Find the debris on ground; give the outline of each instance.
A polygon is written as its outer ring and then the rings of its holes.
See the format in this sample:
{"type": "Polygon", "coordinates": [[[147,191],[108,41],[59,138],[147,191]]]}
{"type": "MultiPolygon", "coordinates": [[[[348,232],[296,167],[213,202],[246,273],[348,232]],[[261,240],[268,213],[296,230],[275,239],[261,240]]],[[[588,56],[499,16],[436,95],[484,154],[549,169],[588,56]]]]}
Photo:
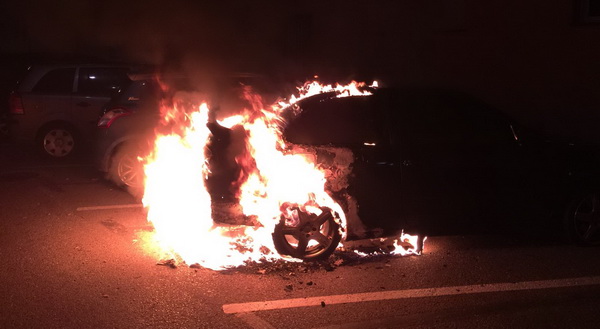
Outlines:
{"type": "MultiPolygon", "coordinates": [[[[352,266],[377,262],[385,262],[395,256],[385,253],[359,254],[353,251],[337,251],[326,260],[306,262],[292,262],[282,259],[263,262],[248,262],[244,265],[222,271],[223,274],[234,272],[265,275],[272,274],[279,274],[285,280],[289,280],[289,278],[301,273],[313,273],[325,271],[329,272],[333,271],[342,266],[352,266]]],[[[386,266],[382,264],[381,267],[386,266]]]]}
{"type": "MultiPolygon", "coordinates": [[[[407,240],[403,240],[398,236],[394,236],[390,237],[386,237],[348,241],[344,241],[344,250],[355,251],[366,254],[381,253],[394,253],[397,248],[402,248],[405,250],[416,250],[420,252],[419,246],[413,245],[407,240]]],[[[421,241],[422,244],[422,240],[418,240],[417,242],[421,241]]]]}
{"type": "Polygon", "coordinates": [[[173,259],[169,259],[167,260],[162,260],[160,261],[155,265],[166,266],[174,269],[177,268],[177,265],[175,260],[173,259]]]}
{"type": "MultiPolygon", "coordinates": [[[[378,265],[376,268],[381,269],[392,266],[389,263],[392,258],[398,256],[393,253],[395,248],[414,248],[414,246],[407,242],[403,242],[393,237],[387,238],[378,238],[349,241],[344,242],[344,247],[338,250],[326,260],[314,261],[307,261],[303,262],[296,259],[262,259],[259,261],[248,261],[243,265],[227,269],[220,272],[224,274],[241,273],[265,275],[273,273],[280,275],[285,280],[290,280],[291,277],[301,273],[313,273],[323,271],[331,272],[342,266],[354,266],[363,264],[380,262],[385,264],[378,265]]],[[[156,264],[173,268],[177,268],[178,264],[182,264],[173,259],[168,259],[156,264]]],[[[189,267],[197,269],[202,268],[200,264],[194,264],[189,267]]]]}

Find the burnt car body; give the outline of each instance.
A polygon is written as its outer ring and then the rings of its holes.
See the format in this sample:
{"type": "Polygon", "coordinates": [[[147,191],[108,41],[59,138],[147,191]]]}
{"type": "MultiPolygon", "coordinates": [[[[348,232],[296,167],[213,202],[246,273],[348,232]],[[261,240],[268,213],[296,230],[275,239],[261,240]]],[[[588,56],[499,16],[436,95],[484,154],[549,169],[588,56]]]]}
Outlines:
{"type": "MultiPolygon", "coordinates": [[[[326,188],[330,194],[342,207],[348,221],[347,240],[397,234],[399,230],[428,235],[482,232],[489,233],[518,229],[533,228],[538,232],[558,232],[581,244],[596,244],[600,241],[598,189],[600,185],[597,154],[592,147],[552,141],[528,131],[493,108],[477,99],[461,93],[438,90],[382,88],[373,90],[372,95],[343,97],[335,93],[321,94],[307,98],[289,107],[284,113],[285,124],[281,128],[284,139],[291,145],[290,152],[302,153],[313,158],[320,167],[328,173],[326,188]]],[[[299,213],[292,227],[283,215],[273,234],[275,245],[280,253],[304,259],[321,259],[330,255],[340,238],[339,229],[333,217],[325,210],[320,216],[299,213]]],[[[102,133],[108,136],[113,128],[119,138],[110,137],[100,152],[100,170],[111,172],[119,160],[119,150],[127,150],[126,145],[136,145],[128,157],[135,160],[148,129],[152,129],[158,118],[155,111],[124,112],[102,133]],[[134,120],[137,128],[131,129],[134,120]]],[[[213,176],[208,178],[208,189],[218,207],[226,207],[236,202],[230,187],[239,176],[239,168],[223,154],[235,136],[234,131],[212,123],[213,139],[211,143],[213,176]]],[[[219,212],[233,218],[229,210],[219,212]]],[[[116,183],[129,185],[118,177],[116,183]]]]}
{"type": "MultiPolygon", "coordinates": [[[[598,146],[571,143],[547,138],[525,129],[492,107],[477,99],[459,92],[425,89],[378,89],[371,96],[339,97],[334,94],[322,94],[299,102],[282,133],[291,144],[306,146],[329,171],[336,172],[352,166],[347,187],[329,189],[345,207],[347,214],[357,214],[359,220],[348,218],[350,225],[354,222],[365,224],[364,230],[354,230],[358,235],[379,230],[382,235],[391,234],[399,229],[431,235],[440,234],[509,232],[516,230],[538,234],[563,234],[571,240],[584,244],[597,244],[600,239],[598,190],[600,181],[598,146]],[[343,150],[353,155],[351,165],[343,155],[341,164],[336,162],[343,150]]],[[[353,230],[349,228],[350,239],[353,230]]]]}
{"type": "Polygon", "coordinates": [[[519,145],[512,132],[511,123],[502,116],[481,106],[476,108],[466,100],[447,94],[432,92],[378,90],[373,96],[336,98],[331,95],[324,95],[319,99],[308,100],[300,104],[300,114],[284,129],[284,136],[290,143],[320,147],[348,149],[353,155],[352,171],[347,193],[357,199],[359,217],[367,219],[368,226],[389,231],[400,228],[424,230],[431,234],[437,230],[447,232],[452,229],[464,230],[490,221],[489,216],[499,215],[518,187],[511,180],[517,181],[523,169],[518,159],[519,145]]]}

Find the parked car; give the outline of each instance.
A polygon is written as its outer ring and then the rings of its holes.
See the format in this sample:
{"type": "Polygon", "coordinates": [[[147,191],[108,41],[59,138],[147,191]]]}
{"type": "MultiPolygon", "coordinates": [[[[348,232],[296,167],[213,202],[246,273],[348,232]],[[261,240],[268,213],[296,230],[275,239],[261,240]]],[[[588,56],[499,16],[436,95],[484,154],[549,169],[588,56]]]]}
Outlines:
{"type": "Polygon", "coordinates": [[[75,153],[82,144],[90,141],[94,134],[98,113],[104,104],[110,100],[112,96],[122,88],[130,83],[127,73],[132,69],[132,65],[94,64],[41,64],[30,66],[9,97],[9,129],[11,138],[18,142],[35,143],[37,149],[44,155],[55,158],[67,157],[75,153]]]}
{"type": "MultiPolygon", "coordinates": [[[[293,105],[285,114],[287,124],[282,129],[285,140],[311,154],[320,166],[334,172],[351,169],[348,184],[336,186],[335,177],[329,177],[328,190],[341,205],[348,219],[348,238],[392,234],[400,230],[425,234],[480,232],[496,232],[510,227],[531,228],[546,232],[561,232],[577,243],[589,245],[600,243],[599,160],[595,148],[549,140],[527,130],[487,104],[465,94],[439,90],[395,89],[374,89],[372,96],[336,97],[335,93],[322,94],[307,98],[293,105]],[[351,161],[338,155],[352,153],[351,161]]],[[[340,238],[338,225],[326,211],[318,217],[297,211],[293,222],[282,218],[273,235],[275,245],[280,253],[307,260],[326,258],[333,252],[340,238]],[[304,232],[320,232],[313,235],[304,232]]],[[[120,136],[128,135],[129,121],[140,122],[147,129],[153,120],[146,121],[124,112],[109,113],[106,119],[113,122],[103,130],[111,147],[102,147],[101,168],[106,171],[115,160],[114,145],[119,138],[109,137],[113,131],[120,136]]],[[[212,126],[212,132],[218,131],[219,140],[226,144],[232,135],[227,128],[212,126]]],[[[225,178],[219,184],[229,184],[225,178]]],[[[126,178],[119,179],[127,185],[126,178]]]]}
{"type": "Polygon", "coordinates": [[[97,123],[97,131],[98,136],[95,151],[96,165],[100,171],[106,173],[106,177],[118,186],[129,189],[132,194],[137,195],[141,193],[143,181],[143,170],[137,156],[147,152],[154,127],[156,127],[160,119],[159,112],[159,101],[162,96],[162,91],[156,80],[152,79],[135,80],[126,88],[121,91],[105,106],[97,123]]]}

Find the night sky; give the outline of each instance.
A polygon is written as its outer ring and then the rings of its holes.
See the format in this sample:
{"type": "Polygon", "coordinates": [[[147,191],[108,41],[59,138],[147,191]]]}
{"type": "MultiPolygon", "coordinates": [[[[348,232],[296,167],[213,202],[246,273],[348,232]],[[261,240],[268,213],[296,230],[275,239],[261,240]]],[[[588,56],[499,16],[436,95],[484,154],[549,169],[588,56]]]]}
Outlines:
{"type": "Polygon", "coordinates": [[[234,61],[242,55],[249,58],[258,56],[257,52],[264,54],[264,48],[268,46],[268,35],[254,32],[259,29],[269,31],[266,15],[256,17],[255,13],[267,13],[256,9],[257,5],[247,2],[236,5],[213,5],[207,2],[163,1],[35,1],[4,3],[1,52],[12,52],[94,55],[115,60],[131,60],[154,63],[179,60],[190,57],[218,62],[234,61]]]}

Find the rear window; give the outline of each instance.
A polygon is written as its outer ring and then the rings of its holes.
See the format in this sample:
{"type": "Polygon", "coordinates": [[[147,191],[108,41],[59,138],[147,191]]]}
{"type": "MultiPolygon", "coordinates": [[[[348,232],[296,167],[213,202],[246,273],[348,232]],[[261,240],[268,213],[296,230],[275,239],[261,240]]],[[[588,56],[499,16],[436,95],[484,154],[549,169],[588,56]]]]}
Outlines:
{"type": "Polygon", "coordinates": [[[79,72],[78,93],[93,96],[101,96],[108,97],[113,95],[130,82],[129,78],[127,76],[128,69],[124,68],[80,68],[79,72]]]}
{"type": "Polygon", "coordinates": [[[144,81],[137,81],[133,82],[123,91],[121,97],[120,95],[122,101],[138,101],[143,100],[147,98],[159,98],[161,95],[159,86],[154,82],[150,80],[146,80],[144,81]]]}
{"type": "Polygon", "coordinates": [[[158,109],[158,103],[162,97],[162,94],[160,89],[156,82],[149,80],[145,80],[141,81],[135,81],[129,84],[129,86],[124,89],[111,101],[117,106],[121,105],[131,109],[142,110],[154,110],[158,109]]]}
{"type": "Polygon", "coordinates": [[[72,92],[75,73],[75,68],[62,68],[60,69],[55,69],[50,71],[43,76],[37,84],[33,87],[32,91],[37,93],[56,94],[69,94],[72,92]]]}

